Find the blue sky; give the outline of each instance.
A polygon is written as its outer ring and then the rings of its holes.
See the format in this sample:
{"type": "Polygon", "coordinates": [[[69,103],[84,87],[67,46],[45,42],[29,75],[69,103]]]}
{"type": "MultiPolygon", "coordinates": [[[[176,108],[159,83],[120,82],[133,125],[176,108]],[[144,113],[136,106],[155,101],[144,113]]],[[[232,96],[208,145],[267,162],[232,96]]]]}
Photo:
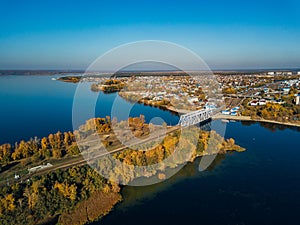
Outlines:
{"type": "Polygon", "coordinates": [[[50,1],[30,0],[25,1],[7,0],[0,0],[0,69],[84,69],[99,56],[114,47],[129,42],[144,40],[161,40],[173,42],[184,46],[195,52],[206,61],[209,66],[214,69],[289,68],[300,67],[300,21],[299,17],[300,3],[296,0],[275,1],[263,0],[258,1],[232,0],[222,1],[218,0],[196,1],[187,0],[181,1],[165,1],[161,0],[143,1],[95,1],[87,0],[83,1],[55,0],[50,1]]]}

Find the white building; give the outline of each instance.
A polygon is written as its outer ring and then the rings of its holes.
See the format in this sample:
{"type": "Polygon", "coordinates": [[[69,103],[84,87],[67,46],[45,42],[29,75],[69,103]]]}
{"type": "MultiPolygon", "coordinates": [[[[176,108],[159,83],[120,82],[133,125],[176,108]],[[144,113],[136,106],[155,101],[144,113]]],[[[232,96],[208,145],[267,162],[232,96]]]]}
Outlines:
{"type": "Polygon", "coordinates": [[[264,99],[260,99],[258,104],[261,106],[264,105],[266,105],[266,100],[264,99]]]}
{"type": "Polygon", "coordinates": [[[28,169],[29,173],[36,172],[38,170],[40,170],[50,167],[54,166],[53,165],[49,163],[45,164],[47,165],[41,165],[28,169]]]}
{"type": "Polygon", "coordinates": [[[300,105],[300,95],[299,93],[296,97],[296,101],[295,99],[296,105],[300,105]]]}
{"type": "Polygon", "coordinates": [[[230,115],[230,111],[228,110],[222,110],[222,112],[220,112],[224,115],[230,115]]]}
{"type": "Polygon", "coordinates": [[[197,103],[199,102],[198,98],[190,98],[188,101],[190,104],[197,103]]]}
{"type": "Polygon", "coordinates": [[[252,106],[257,106],[258,104],[258,100],[252,100],[249,104],[252,106]]]}
{"type": "Polygon", "coordinates": [[[275,75],[275,72],[269,72],[266,74],[271,75],[275,75]]]}
{"type": "Polygon", "coordinates": [[[290,90],[290,88],[284,88],[282,89],[285,94],[288,94],[290,90]]]}

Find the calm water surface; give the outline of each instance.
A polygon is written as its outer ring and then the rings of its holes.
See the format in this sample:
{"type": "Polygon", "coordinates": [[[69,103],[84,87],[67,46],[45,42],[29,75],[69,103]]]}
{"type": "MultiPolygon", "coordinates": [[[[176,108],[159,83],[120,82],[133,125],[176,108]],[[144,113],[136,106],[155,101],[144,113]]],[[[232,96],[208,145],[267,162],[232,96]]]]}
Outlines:
{"type": "MultiPolygon", "coordinates": [[[[77,85],[53,80],[48,76],[0,76],[0,103],[1,107],[0,114],[0,144],[8,142],[13,143],[22,139],[28,140],[30,138],[35,136],[42,137],[47,136],[51,133],[67,131],[73,130],[72,125],[72,111],[73,97],[75,93],[77,85]]],[[[170,112],[161,110],[153,107],[135,104],[132,109],[130,116],[138,116],[143,113],[148,123],[154,117],[159,116],[170,124],[176,124],[178,121],[178,117],[170,112]]],[[[96,116],[103,117],[110,114],[112,104],[117,94],[104,94],[100,93],[96,107],[96,116]]],[[[87,91],[87,99],[99,94],[87,91]]],[[[124,100],[120,103],[131,107],[132,104],[124,100]]],[[[83,124],[89,118],[86,118],[82,120],[83,124]]],[[[90,84],[86,84],[86,88],[89,89],[90,84]]]]}
{"type": "Polygon", "coordinates": [[[124,201],[117,206],[113,212],[96,224],[110,225],[125,224],[137,225],[142,224],[146,225],[155,224],[203,224],[207,225],[222,224],[299,224],[300,214],[300,150],[299,145],[300,135],[299,131],[289,129],[281,130],[273,126],[254,124],[236,122],[227,124],[226,137],[234,137],[237,143],[248,149],[245,153],[230,153],[223,156],[219,156],[209,170],[200,173],[198,170],[199,160],[187,165],[176,175],[163,183],[146,187],[125,187],[123,191],[124,201]]]}
{"type": "MultiPolygon", "coordinates": [[[[231,224],[299,224],[300,214],[300,149],[299,145],[300,133],[296,128],[288,129],[282,126],[265,124],[236,122],[227,124],[226,137],[233,137],[239,145],[248,149],[244,153],[233,153],[218,157],[209,169],[200,173],[198,169],[199,160],[187,165],[178,173],[170,179],[162,183],[145,187],[126,187],[122,189],[124,200],[110,214],[96,224],[112,225],[117,224],[150,224],[231,224]]],[[[47,76],[1,76],[0,81],[0,101],[1,105],[0,116],[0,143],[13,142],[36,136],[42,137],[59,130],[64,131],[72,130],[72,106],[73,98],[76,88],[75,84],[53,81],[47,76]]],[[[130,115],[137,116],[144,113],[147,121],[156,116],[160,117],[172,124],[177,123],[178,117],[168,112],[142,105],[135,105],[130,115]]],[[[96,109],[97,115],[102,117],[110,114],[110,110],[115,94],[105,95],[101,94],[96,109]]],[[[90,91],[88,95],[96,95],[90,91]]],[[[121,104],[131,104],[125,101],[121,104]]]]}

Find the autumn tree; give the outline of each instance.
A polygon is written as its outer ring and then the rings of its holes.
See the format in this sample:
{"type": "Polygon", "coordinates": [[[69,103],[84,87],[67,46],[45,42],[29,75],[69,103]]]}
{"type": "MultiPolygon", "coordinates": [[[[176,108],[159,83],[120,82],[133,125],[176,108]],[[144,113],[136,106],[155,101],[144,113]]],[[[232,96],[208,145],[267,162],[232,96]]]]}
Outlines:
{"type": "Polygon", "coordinates": [[[4,210],[7,211],[12,211],[16,208],[15,201],[15,197],[14,199],[13,194],[9,194],[7,195],[3,198],[1,198],[1,205],[2,205],[4,210]]]}
{"type": "Polygon", "coordinates": [[[68,198],[73,201],[76,199],[77,191],[76,192],[77,188],[75,184],[72,184],[70,185],[66,182],[62,183],[56,182],[54,186],[55,189],[58,189],[59,192],[63,194],[64,197],[68,198]]]}
{"type": "Polygon", "coordinates": [[[1,164],[6,165],[10,160],[11,162],[11,153],[12,149],[10,144],[4,144],[0,146],[0,160],[1,164]]]}

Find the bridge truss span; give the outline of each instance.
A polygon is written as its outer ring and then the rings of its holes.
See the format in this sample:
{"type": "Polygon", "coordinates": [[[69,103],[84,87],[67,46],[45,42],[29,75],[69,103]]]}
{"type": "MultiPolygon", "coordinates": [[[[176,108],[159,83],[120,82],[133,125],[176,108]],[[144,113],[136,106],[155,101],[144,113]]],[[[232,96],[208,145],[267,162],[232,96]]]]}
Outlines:
{"type": "Polygon", "coordinates": [[[204,110],[199,110],[188,113],[180,116],[180,121],[179,119],[178,125],[185,127],[193,125],[198,124],[207,120],[211,119],[214,113],[214,111],[210,109],[202,109],[204,110]]]}

